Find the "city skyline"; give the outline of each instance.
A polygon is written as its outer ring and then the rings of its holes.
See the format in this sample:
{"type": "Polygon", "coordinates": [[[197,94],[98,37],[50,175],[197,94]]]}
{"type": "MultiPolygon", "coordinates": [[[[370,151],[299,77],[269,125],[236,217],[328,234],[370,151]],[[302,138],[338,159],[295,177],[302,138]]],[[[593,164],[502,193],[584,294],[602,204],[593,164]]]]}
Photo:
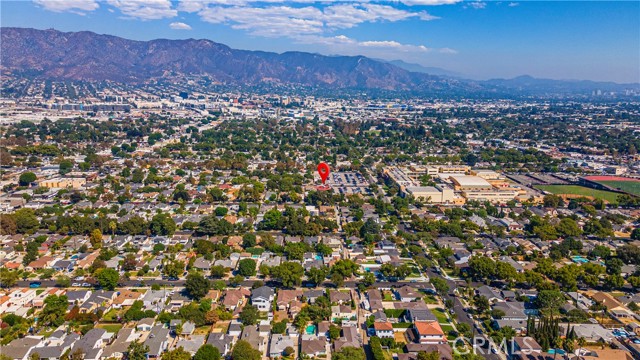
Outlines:
{"type": "Polygon", "coordinates": [[[64,31],[89,31],[119,36],[135,40],[205,38],[239,49],[281,52],[302,51],[331,55],[360,55],[387,60],[400,60],[425,66],[442,68],[472,79],[507,78],[528,75],[540,78],[609,81],[624,83],[640,82],[640,34],[637,30],[640,23],[640,2],[459,2],[451,0],[376,2],[250,1],[235,2],[211,1],[105,1],[39,0],[33,2],[11,1],[2,3],[2,26],[53,28],[64,31]]]}

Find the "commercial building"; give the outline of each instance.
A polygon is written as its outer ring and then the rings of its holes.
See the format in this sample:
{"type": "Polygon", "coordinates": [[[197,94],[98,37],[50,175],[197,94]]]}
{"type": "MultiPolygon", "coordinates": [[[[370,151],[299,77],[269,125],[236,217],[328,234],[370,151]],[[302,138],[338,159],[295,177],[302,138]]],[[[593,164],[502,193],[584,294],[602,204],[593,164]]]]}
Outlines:
{"type": "Polygon", "coordinates": [[[486,180],[482,178],[477,176],[465,175],[452,175],[448,178],[453,182],[455,190],[462,191],[484,191],[493,189],[492,185],[486,180]]]}
{"type": "Polygon", "coordinates": [[[411,196],[417,200],[423,201],[428,203],[432,203],[445,204],[453,203],[455,198],[453,189],[449,187],[441,185],[434,186],[413,186],[404,188],[404,193],[411,196]]]}
{"type": "Polygon", "coordinates": [[[38,182],[38,186],[53,189],[62,189],[66,188],[79,189],[83,187],[86,183],[86,179],[82,178],[52,178],[54,179],[43,180],[38,182]]]}

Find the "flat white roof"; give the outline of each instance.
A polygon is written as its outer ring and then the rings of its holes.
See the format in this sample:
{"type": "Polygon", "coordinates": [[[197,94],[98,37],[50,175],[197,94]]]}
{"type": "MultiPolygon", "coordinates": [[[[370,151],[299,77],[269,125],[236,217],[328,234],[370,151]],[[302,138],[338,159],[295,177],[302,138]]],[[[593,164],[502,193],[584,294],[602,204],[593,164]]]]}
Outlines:
{"type": "Polygon", "coordinates": [[[450,177],[454,179],[461,186],[472,186],[491,187],[491,184],[481,177],[468,175],[451,175],[450,177]]]}
{"type": "Polygon", "coordinates": [[[406,191],[409,192],[413,193],[420,192],[430,192],[437,193],[441,192],[440,190],[435,187],[431,186],[416,186],[412,187],[406,187],[406,191]]]}

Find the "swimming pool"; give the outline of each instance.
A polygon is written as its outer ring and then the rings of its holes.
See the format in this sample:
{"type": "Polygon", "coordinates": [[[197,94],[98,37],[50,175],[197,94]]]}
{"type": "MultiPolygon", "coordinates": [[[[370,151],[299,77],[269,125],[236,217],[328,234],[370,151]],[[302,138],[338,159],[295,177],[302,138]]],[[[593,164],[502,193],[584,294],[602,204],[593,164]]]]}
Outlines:
{"type": "Polygon", "coordinates": [[[312,324],[312,325],[307,326],[305,332],[306,330],[306,334],[310,335],[314,335],[316,332],[316,325],[312,324]]]}
{"type": "Polygon", "coordinates": [[[575,262],[581,264],[589,262],[587,261],[589,260],[581,256],[573,256],[572,259],[575,262]]]}

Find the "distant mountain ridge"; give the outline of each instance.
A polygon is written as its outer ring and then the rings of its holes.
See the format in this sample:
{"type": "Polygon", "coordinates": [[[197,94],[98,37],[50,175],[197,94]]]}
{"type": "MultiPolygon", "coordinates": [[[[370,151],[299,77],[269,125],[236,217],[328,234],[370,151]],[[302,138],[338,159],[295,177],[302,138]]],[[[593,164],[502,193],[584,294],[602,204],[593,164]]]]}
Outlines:
{"type": "Polygon", "coordinates": [[[388,61],[376,60],[362,56],[326,56],[303,52],[287,52],[280,54],[271,52],[239,50],[205,39],[134,41],[110,35],[102,35],[87,31],[69,32],[23,28],[2,27],[0,31],[0,65],[3,72],[16,76],[54,80],[111,81],[133,84],[140,84],[150,80],[193,75],[207,76],[213,82],[228,85],[286,84],[333,89],[373,89],[438,94],[486,94],[537,93],[549,91],[576,92],[586,93],[597,88],[607,91],[621,90],[629,85],[640,89],[640,85],[534,79],[526,76],[508,80],[499,79],[486,81],[462,80],[442,69],[425,67],[400,61],[388,61]]]}
{"type": "Polygon", "coordinates": [[[493,79],[485,81],[483,83],[516,90],[526,90],[530,92],[548,91],[552,89],[558,92],[580,92],[596,90],[607,91],[619,91],[625,89],[640,89],[640,84],[636,83],[630,83],[622,84],[611,82],[600,82],[588,80],[560,80],[537,78],[527,75],[523,75],[510,79],[493,79]]]}
{"type": "Polygon", "coordinates": [[[341,88],[366,88],[396,90],[449,90],[454,89],[471,90],[467,84],[443,79],[431,75],[411,72],[389,64],[373,60],[363,56],[338,56],[332,57],[302,52],[287,52],[280,54],[268,52],[239,50],[208,40],[167,40],[135,41],[109,35],[101,35],[86,31],[76,32],[66,32],[20,28],[1,28],[1,58],[3,70],[13,73],[48,79],[101,81],[106,80],[131,83],[140,83],[150,79],[179,74],[188,75],[206,75],[218,82],[228,84],[256,84],[265,82],[341,88]]]}
{"type": "Polygon", "coordinates": [[[429,74],[444,77],[450,77],[463,79],[466,77],[462,74],[437,67],[424,66],[419,64],[411,63],[406,62],[402,60],[389,60],[375,59],[375,60],[388,63],[406,70],[408,71],[429,74]]]}

